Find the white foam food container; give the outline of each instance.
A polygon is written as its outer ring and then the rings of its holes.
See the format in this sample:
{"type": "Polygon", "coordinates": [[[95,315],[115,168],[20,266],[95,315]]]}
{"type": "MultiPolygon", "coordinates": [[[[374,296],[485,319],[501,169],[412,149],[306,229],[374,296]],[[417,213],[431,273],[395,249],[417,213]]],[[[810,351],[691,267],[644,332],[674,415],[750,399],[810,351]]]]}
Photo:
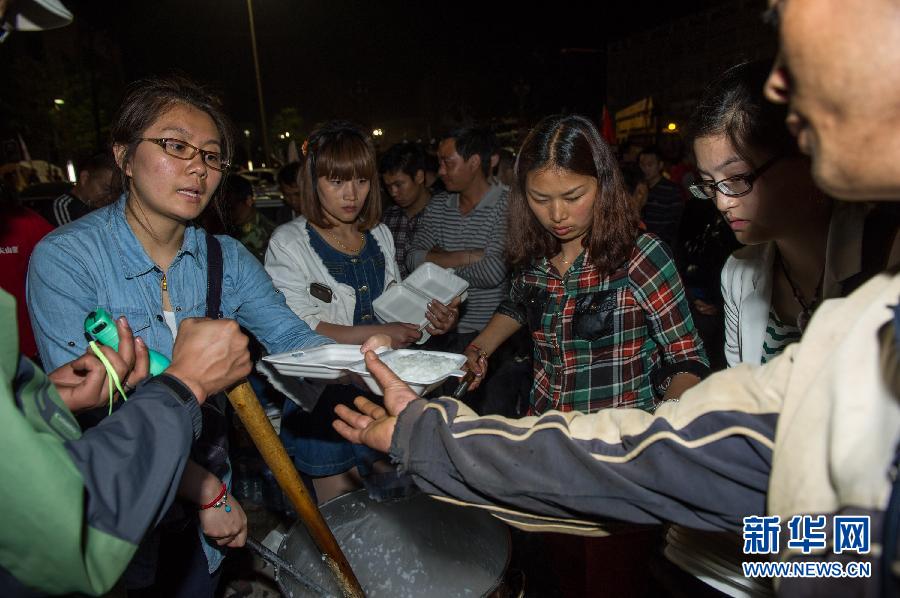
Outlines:
{"type": "MultiPolygon", "coordinates": [[[[351,372],[358,373],[370,390],[379,396],[383,394],[379,385],[366,368],[363,356],[360,352],[360,345],[338,344],[330,344],[306,350],[301,350],[266,356],[262,359],[270,364],[281,374],[286,376],[326,380],[336,380],[351,372]]],[[[423,354],[443,357],[449,359],[447,371],[437,376],[421,380],[403,380],[418,394],[423,394],[436,387],[450,377],[460,377],[465,374],[461,369],[466,361],[466,355],[433,351],[423,351],[404,349],[392,351],[386,348],[379,348],[376,352],[390,364],[390,356],[400,357],[412,354],[423,354]]]]}
{"type": "Polygon", "coordinates": [[[330,380],[338,379],[345,375],[350,365],[357,364],[363,360],[363,356],[360,351],[360,345],[340,344],[329,344],[313,348],[266,356],[262,359],[273,366],[280,374],[288,376],[330,380]]]}
{"type": "MultiPolygon", "coordinates": [[[[391,350],[379,355],[385,364],[390,367],[391,360],[411,355],[429,355],[444,358],[448,361],[448,368],[440,373],[425,379],[403,379],[413,391],[420,395],[424,394],[437,387],[450,377],[463,377],[466,373],[461,369],[466,362],[466,356],[461,354],[433,351],[405,349],[391,350]]],[[[360,375],[363,380],[371,391],[379,396],[383,395],[382,389],[366,367],[365,362],[361,361],[348,367],[348,370],[360,375]]]]}
{"type": "Polygon", "coordinates": [[[417,268],[401,282],[389,285],[373,303],[374,311],[379,320],[386,323],[399,322],[417,324],[423,336],[416,344],[424,343],[431,336],[425,329],[429,324],[426,314],[428,305],[433,298],[446,305],[457,297],[466,298],[468,282],[446,269],[427,261],[417,268]]]}

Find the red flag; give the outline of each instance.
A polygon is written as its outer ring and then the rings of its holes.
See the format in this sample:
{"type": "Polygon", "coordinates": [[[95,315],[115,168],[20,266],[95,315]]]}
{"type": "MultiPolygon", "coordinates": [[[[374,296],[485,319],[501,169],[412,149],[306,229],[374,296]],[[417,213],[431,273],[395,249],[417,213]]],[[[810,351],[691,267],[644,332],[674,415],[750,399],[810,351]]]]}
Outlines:
{"type": "Polygon", "coordinates": [[[609,145],[617,145],[617,140],[614,123],[605,104],[602,111],[602,137],[606,140],[609,145]]]}

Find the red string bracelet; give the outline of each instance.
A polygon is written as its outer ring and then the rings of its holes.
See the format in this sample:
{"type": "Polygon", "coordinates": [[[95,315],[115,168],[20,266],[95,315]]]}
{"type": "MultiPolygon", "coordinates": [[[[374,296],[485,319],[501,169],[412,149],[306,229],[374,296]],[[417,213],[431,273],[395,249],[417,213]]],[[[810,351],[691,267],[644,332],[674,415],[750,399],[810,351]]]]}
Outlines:
{"type": "Polygon", "coordinates": [[[471,343],[466,346],[465,350],[471,348],[475,350],[480,357],[486,360],[488,359],[487,353],[480,347],[472,343],[471,343]]]}
{"type": "Polygon", "coordinates": [[[216,507],[225,496],[227,492],[227,487],[225,483],[222,484],[219,494],[210,502],[201,506],[200,505],[200,510],[204,510],[216,507]]]}

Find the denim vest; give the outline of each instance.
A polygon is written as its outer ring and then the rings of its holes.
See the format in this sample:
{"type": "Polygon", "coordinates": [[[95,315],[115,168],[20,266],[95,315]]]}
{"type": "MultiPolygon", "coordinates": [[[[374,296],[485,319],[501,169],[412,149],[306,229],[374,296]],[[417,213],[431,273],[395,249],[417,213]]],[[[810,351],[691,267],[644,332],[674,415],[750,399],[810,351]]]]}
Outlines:
{"type": "Polygon", "coordinates": [[[353,325],[370,325],[378,323],[374,313],[373,301],[381,295],[384,288],[386,259],[370,231],[366,232],[364,246],[358,255],[350,255],[339,251],[330,246],[308,222],[306,226],[310,239],[310,244],[316,252],[329,272],[337,282],[348,285],[356,291],[356,301],[354,306],[353,325]]]}

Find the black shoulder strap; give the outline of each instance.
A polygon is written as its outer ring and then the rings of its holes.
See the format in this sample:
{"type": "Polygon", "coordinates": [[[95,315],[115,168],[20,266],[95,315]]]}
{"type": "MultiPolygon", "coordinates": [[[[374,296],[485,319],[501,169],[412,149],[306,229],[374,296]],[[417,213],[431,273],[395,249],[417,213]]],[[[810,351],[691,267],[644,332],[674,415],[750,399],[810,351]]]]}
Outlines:
{"type": "Polygon", "coordinates": [[[223,258],[221,246],[218,240],[208,232],[204,231],[206,236],[208,269],[207,292],[207,306],[206,317],[213,319],[220,319],[222,316],[221,305],[223,278],[223,258]]]}

